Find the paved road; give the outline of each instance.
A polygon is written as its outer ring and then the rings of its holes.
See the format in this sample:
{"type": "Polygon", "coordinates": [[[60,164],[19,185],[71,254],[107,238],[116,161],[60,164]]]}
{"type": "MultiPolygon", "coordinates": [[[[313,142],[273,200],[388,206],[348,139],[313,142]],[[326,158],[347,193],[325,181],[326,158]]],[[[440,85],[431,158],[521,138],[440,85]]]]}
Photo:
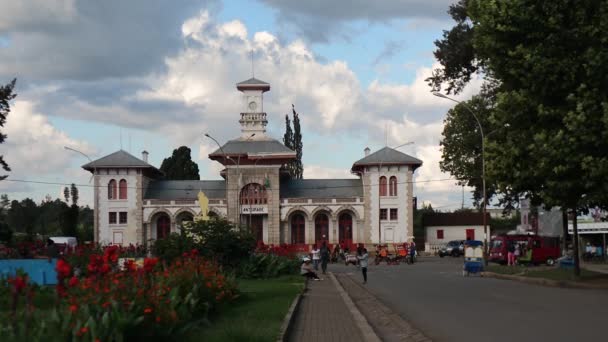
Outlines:
{"type": "MultiPolygon", "coordinates": [[[[412,323],[426,335],[436,341],[506,341],[510,342],[541,341],[608,341],[608,290],[594,290],[551,288],[498,279],[462,276],[462,258],[422,258],[420,263],[412,266],[403,264],[396,266],[370,266],[367,288],[393,310],[412,323]]],[[[361,277],[355,266],[330,265],[330,271],[350,273],[360,281],[361,277]]]]}

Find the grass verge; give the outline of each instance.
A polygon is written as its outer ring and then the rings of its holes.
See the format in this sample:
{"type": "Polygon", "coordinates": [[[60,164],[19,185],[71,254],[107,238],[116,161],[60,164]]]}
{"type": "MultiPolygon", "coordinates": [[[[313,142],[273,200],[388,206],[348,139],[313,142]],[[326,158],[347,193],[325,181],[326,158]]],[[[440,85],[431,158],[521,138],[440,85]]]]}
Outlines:
{"type": "Polygon", "coordinates": [[[214,315],[217,319],[212,318],[209,326],[195,328],[187,334],[185,341],[273,341],[277,338],[284,318],[293,300],[302,290],[304,286],[304,279],[300,276],[286,276],[278,278],[249,280],[245,279],[239,280],[239,288],[241,295],[238,299],[219,308],[214,315]]]}
{"type": "Polygon", "coordinates": [[[486,271],[499,274],[523,276],[533,278],[540,278],[558,281],[568,281],[587,282],[604,281],[608,279],[608,275],[601,273],[590,271],[585,269],[581,269],[581,275],[579,278],[575,277],[573,269],[566,269],[555,267],[548,268],[548,267],[511,266],[497,265],[491,265],[486,268],[486,271]]]}

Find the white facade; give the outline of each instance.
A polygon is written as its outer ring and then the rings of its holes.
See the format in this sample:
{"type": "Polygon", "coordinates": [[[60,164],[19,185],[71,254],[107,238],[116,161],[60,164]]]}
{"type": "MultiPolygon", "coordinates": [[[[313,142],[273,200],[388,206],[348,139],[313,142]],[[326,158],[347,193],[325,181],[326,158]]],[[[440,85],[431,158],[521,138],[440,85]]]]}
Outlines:
{"type": "MultiPolygon", "coordinates": [[[[425,234],[426,238],[425,249],[428,253],[434,251],[446,245],[449,241],[456,240],[467,240],[467,230],[473,230],[474,235],[471,239],[483,241],[484,239],[484,230],[483,225],[464,225],[462,226],[431,226],[425,227],[425,234]],[[443,235],[443,238],[438,238],[438,236],[443,235]]],[[[489,226],[487,226],[488,240],[492,234],[489,226]]]]}
{"type": "Polygon", "coordinates": [[[413,227],[409,226],[410,207],[408,205],[408,201],[413,195],[408,188],[408,174],[411,168],[407,166],[382,166],[380,167],[370,167],[367,169],[371,180],[371,190],[369,195],[371,199],[371,241],[387,243],[405,242],[413,238],[413,227]],[[388,189],[391,177],[396,177],[397,181],[397,196],[391,196],[388,189]],[[380,177],[386,177],[387,183],[387,196],[380,196],[380,177]],[[380,209],[386,209],[387,215],[386,220],[380,220],[380,209]],[[397,219],[391,219],[391,210],[397,210],[397,219]],[[380,231],[378,228],[380,223],[380,231]]]}
{"type": "Polygon", "coordinates": [[[228,142],[208,157],[223,164],[222,181],[163,181],[159,170],[147,163],[147,151],[139,159],[122,150],[85,165],[85,169],[95,173],[95,240],[103,244],[145,244],[178,231],[183,220],[190,220],[201,214],[197,195],[199,190],[205,189],[210,213],[250,227],[259,241],[268,244],[287,244],[308,245],[321,242],[354,244],[401,243],[413,239],[413,172],[423,161],[386,147],[372,154],[366,149],[365,158],[355,162],[350,170],[360,178],[352,179],[301,180],[291,178],[283,166],[296,157],[296,153],[266,134],[267,120],[263,105],[263,93],[270,90],[270,84],[253,78],[237,84],[237,89],[242,92],[241,137],[228,142]],[[127,183],[127,195],[125,199],[109,198],[108,185],[112,180],[119,182],[124,179],[127,183]],[[380,177],[386,177],[386,195],[379,196],[380,177]],[[258,209],[250,216],[247,204],[258,209]],[[386,219],[380,220],[380,211],[386,209],[386,219]],[[116,222],[110,223],[111,213],[116,213],[116,222]],[[392,191],[390,179],[394,177],[396,186],[392,191]]]}

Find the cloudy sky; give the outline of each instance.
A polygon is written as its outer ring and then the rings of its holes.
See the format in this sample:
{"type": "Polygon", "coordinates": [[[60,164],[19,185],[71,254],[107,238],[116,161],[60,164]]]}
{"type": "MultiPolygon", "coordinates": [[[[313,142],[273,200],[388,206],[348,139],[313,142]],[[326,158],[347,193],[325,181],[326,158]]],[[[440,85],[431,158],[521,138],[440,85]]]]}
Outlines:
{"type": "MultiPolygon", "coordinates": [[[[216,146],[202,135],[207,131],[221,142],[239,136],[240,100],[234,84],[251,77],[251,54],[252,50],[256,77],[272,84],[264,100],[269,117],[269,134],[279,140],[284,132],[284,116],[295,104],[303,124],[305,178],[347,178],[352,163],[362,157],[365,146],[373,150],[414,140],[415,144],[399,149],[424,161],[424,165],[416,171],[415,196],[445,210],[461,207],[461,188],[439,171],[439,143],[444,115],[453,104],[431,95],[425,79],[437,64],[432,55],[434,40],[453,25],[446,12],[452,0],[333,0],[229,0],[128,0],[26,0],[20,1],[0,0],[0,84],[18,78],[17,97],[3,131],[9,136],[0,149],[12,169],[7,181],[0,182],[0,193],[7,193],[10,199],[60,197],[62,186],[44,183],[80,183],[82,204],[92,203],[91,176],[79,167],[87,161],[83,156],[64,150],[64,145],[76,148],[96,159],[123,148],[138,157],[143,149],[150,151],[150,162],[157,166],[181,144],[191,147],[203,179],[218,179],[219,165],[206,157],[216,146]],[[37,181],[42,183],[22,183],[17,180],[37,181]]],[[[479,82],[475,81],[457,98],[466,99],[478,91],[479,82]]],[[[470,203],[470,194],[465,192],[465,203],[470,203]]]]}

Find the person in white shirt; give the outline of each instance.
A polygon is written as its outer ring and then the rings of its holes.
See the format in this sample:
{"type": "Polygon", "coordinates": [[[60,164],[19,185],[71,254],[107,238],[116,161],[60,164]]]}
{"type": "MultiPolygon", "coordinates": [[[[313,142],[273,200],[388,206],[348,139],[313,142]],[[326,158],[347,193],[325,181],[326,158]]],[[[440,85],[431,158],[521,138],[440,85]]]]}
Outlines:
{"type": "Polygon", "coordinates": [[[310,264],[310,258],[306,257],[305,257],[301,266],[301,275],[306,277],[308,279],[321,280],[313,270],[310,264]]]}
{"type": "Polygon", "coordinates": [[[315,245],[313,248],[312,253],[312,258],[313,266],[315,271],[318,271],[318,267],[320,259],[320,252],[319,248],[315,245]]]}
{"type": "Polygon", "coordinates": [[[357,256],[357,258],[359,261],[359,265],[361,268],[364,281],[363,283],[366,284],[367,280],[367,273],[368,261],[369,255],[368,257],[367,249],[363,248],[357,256]]]}

